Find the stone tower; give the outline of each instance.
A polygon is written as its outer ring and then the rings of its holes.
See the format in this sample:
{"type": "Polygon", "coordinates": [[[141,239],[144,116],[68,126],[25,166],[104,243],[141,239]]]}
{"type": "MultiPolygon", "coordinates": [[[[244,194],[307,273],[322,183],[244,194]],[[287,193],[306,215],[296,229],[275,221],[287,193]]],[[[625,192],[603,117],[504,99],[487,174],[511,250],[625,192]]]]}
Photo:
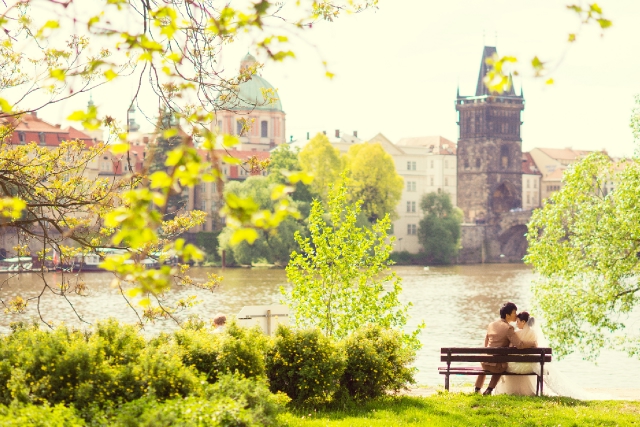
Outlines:
{"type": "Polygon", "coordinates": [[[512,84],[508,91],[501,93],[490,93],[482,80],[489,69],[485,61],[496,53],[496,47],[485,46],[482,57],[475,96],[460,96],[459,91],[456,100],[456,109],[458,113],[459,137],[457,149],[457,175],[458,207],[463,210],[465,223],[490,224],[500,219],[500,214],[521,207],[522,182],[521,113],[524,108],[524,99],[522,94],[516,95],[512,84]]]}

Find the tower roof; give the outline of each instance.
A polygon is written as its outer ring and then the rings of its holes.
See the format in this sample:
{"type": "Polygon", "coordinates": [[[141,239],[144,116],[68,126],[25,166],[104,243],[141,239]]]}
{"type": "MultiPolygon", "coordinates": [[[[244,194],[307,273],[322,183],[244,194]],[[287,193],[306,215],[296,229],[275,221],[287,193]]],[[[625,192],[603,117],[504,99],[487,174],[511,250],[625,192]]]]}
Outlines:
{"type": "MultiPolygon", "coordinates": [[[[492,46],[485,46],[483,51],[478,78],[475,96],[480,96],[491,95],[487,87],[484,82],[484,78],[489,71],[489,67],[486,60],[491,58],[495,55],[497,55],[497,51],[496,47],[492,46]]],[[[499,95],[506,96],[517,96],[514,89],[513,84],[513,80],[511,75],[509,75],[509,80],[510,86],[509,90],[499,95]]]]}
{"type": "MultiPolygon", "coordinates": [[[[235,88],[228,93],[226,99],[222,103],[221,108],[229,110],[242,111],[260,110],[273,111],[283,111],[282,104],[276,89],[264,78],[254,73],[248,80],[242,82],[235,88]]],[[[246,67],[251,65],[257,61],[251,54],[247,53],[241,61],[241,71],[246,67]]]]}

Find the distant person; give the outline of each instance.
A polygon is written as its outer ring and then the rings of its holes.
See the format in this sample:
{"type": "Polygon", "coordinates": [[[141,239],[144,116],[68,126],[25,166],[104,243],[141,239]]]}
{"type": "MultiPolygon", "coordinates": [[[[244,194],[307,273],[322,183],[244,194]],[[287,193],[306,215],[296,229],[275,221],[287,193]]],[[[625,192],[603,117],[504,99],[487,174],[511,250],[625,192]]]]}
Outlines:
{"type": "Polygon", "coordinates": [[[213,333],[223,333],[225,329],[226,321],[226,316],[220,313],[219,313],[214,316],[213,321],[214,328],[213,333]]]}

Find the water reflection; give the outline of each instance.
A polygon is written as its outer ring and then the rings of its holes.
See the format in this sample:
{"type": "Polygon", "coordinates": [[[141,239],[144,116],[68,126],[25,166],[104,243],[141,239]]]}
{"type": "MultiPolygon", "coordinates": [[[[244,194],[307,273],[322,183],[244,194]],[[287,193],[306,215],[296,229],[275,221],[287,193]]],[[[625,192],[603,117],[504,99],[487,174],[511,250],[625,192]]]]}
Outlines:
{"type": "MultiPolygon", "coordinates": [[[[396,267],[396,271],[403,280],[402,302],[411,302],[409,330],[413,330],[423,319],[427,326],[421,335],[423,346],[418,355],[416,365],[419,369],[418,381],[422,384],[440,384],[444,382],[437,372],[440,348],[446,346],[482,346],[487,324],[497,318],[499,309],[505,301],[514,301],[521,310],[529,308],[531,300],[530,286],[534,276],[528,267],[521,265],[499,264],[470,266],[432,267],[426,272],[422,267],[396,267]]],[[[260,305],[280,302],[279,286],[287,286],[284,270],[258,269],[192,269],[191,276],[197,281],[206,281],[206,273],[215,273],[224,277],[222,286],[213,292],[197,292],[203,302],[190,311],[209,319],[217,312],[235,314],[245,305],[260,305]]],[[[603,387],[636,388],[640,381],[640,362],[619,352],[604,351],[598,366],[582,360],[580,355],[575,354],[560,362],[556,361],[565,373],[580,386],[592,388],[603,387]]],[[[109,273],[85,273],[80,275],[66,275],[63,280],[84,280],[89,294],[87,297],[74,296],[68,297],[78,313],[89,323],[112,316],[131,324],[138,320],[117,290],[111,286],[113,278],[109,273]]],[[[36,296],[44,290],[40,279],[33,272],[9,279],[5,276],[0,276],[4,282],[0,291],[3,299],[17,295],[36,296]]],[[[41,300],[41,309],[46,319],[78,326],[82,326],[67,303],[45,290],[41,300]]],[[[176,325],[167,321],[148,326],[147,334],[175,329],[176,325]]],[[[6,333],[9,322],[25,318],[3,314],[0,318],[0,329],[6,333]]],[[[174,300],[195,293],[190,289],[177,287],[169,296],[174,300]]],[[[44,276],[50,284],[60,284],[64,277],[58,273],[50,273],[44,276]]],[[[31,303],[28,315],[38,315],[31,303]]],[[[469,382],[469,377],[459,377],[458,381],[469,382]]]]}

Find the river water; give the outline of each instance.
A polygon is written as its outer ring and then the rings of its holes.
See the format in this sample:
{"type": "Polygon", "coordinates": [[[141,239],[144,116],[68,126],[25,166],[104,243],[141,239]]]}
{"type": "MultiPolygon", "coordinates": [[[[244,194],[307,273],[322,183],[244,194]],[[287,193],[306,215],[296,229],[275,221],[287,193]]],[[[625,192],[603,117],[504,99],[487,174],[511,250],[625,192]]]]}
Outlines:
{"type": "MultiPolygon", "coordinates": [[[[527,266],[512,264],[488,264],[471,266],[431,267],[427,272],[421,267],[396,267],[395,270],[403,280],[402,300],[413,304],[410,310],[410,320],[406,330],[413,330],[422,320],[427,324],[420,337],[423,344],[416,361],[418,383],[431,386],[442,384],[444,379],[437,372],[441,347],[454,346],[482,346],[487,324],[497,318],[499,307],[506,301],[514,301],[521,310],[527,310],[531,303],[530,285],[535,276],[527,266]]],[[[236,314],[244,305],[262,305],[280,302],[280,286],[287,286],[284,270],[270,269],[229,269],[193,268],[189,274],[197,281],[204,281],[207,273],[215,273],[224,277],[222,285],[212,292],[198,291],[198,295],[202,302],[189,311],[210,319],[215,313],[236,314]]],[[[77,279],[85,282],[89,293],[84,297],[72,295],[67,302],[45,290],[41,298],[41,312],[46,320],[81,326],[70,305],[88,322],[114,316],[123,322],[135,323],[138,319],[112,284],[113,278],[110,273],[98,272],[63,276],[59,273],[47,273],[44,277],[51,286],[69,280],[72,286],[77,279]]],[[[636,389],[640,387],[640,360],[630,358],[621,351],[603,350],[596,364],[584,360],[580,354],[573,354],[562,360],[554,362],[576,386],[587,388],[609,388],[636,389]]],[[[0,277],[1,284],[0,295],[5,300],[20,293],[23,297],[39,295],[43,290],[42,278],[34,273],[24,273],[10,279],[6,274],[0,277]]],[[[0,332],[6,333],[10,322],[38,315],[33,301],[25,315],[0,315],[0,332]]],[[[172,330],[178,327],[170,321],[162,321],[146,327],[146,334],[172,330]]],[[[194,290],[177,287],[169,296],[173,299],[195,294],[194,290]]],[[[640,313],[636,313],[628,324],[628,329],[637,330],[640,326],[640,313]]],[[[452,384],[469,383],[469,377],[454,377],[452,384]]]]}

